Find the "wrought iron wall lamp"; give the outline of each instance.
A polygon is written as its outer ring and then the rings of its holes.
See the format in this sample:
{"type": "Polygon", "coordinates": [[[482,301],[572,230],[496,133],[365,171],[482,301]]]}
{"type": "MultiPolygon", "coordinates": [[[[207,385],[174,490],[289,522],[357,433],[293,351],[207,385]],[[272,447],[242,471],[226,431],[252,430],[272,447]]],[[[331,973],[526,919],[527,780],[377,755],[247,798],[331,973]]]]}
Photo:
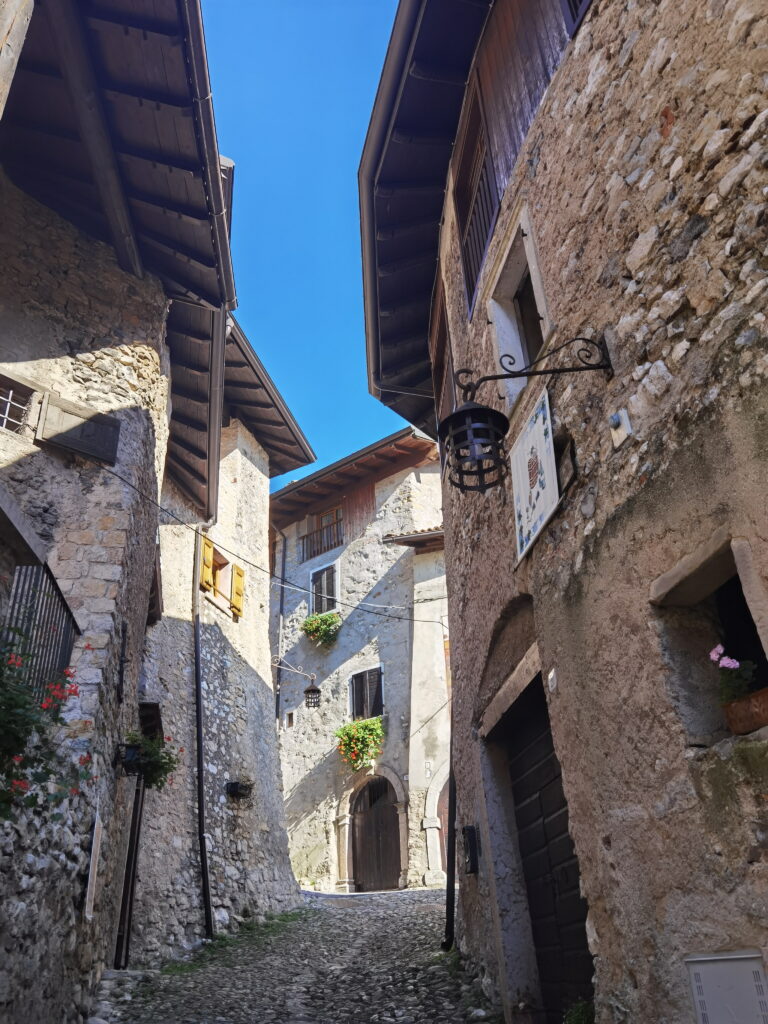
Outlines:
{"type": "Polygon", "coordinates": [[[463,492],[476,491],[482,493],[502,483],[509,471],[503,442],[509,428],[509,420],[503,413],[475,402],[476,393],[481,386],[490,381],[505,380],[591,371],[604,371],[609,379],[614,373],[604,338],[594,339],[576,337],[547,352],[522,369],[515,369],[515,358],[510,354],[502,355],[499,361],[504,373],[488,375],[472,380],[472,369],[463,368],[454,372],[454,381],[462,393],[463,404],[439,424],[438,437],[446,453],[449,482],[463,492]],[[536,368],[551,356],[572,346],[577,362],[573,365],[548,369],[536,368]]]}

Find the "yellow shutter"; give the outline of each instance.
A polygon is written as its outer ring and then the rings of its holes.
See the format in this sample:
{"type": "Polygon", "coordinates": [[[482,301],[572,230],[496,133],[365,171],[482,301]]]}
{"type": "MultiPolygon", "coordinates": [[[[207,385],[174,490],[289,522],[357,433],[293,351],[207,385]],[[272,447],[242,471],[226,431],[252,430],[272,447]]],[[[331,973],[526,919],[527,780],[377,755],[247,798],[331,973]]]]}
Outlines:
{"type": "Polygon", "coordinates": [[[205,591],[212,591],[214,587],[214,546],[212,541],[207,538],[203,538],[202,545],[202,555],[200,575],[200,586],[205,591]]]}
{"type": "Polygon", "coordinates": [[[234,616],[241,617],[243,613],[245,578],[244,569],[233,563],[231,575],[232,582],[230,604],[230,608],[234,616]]]}

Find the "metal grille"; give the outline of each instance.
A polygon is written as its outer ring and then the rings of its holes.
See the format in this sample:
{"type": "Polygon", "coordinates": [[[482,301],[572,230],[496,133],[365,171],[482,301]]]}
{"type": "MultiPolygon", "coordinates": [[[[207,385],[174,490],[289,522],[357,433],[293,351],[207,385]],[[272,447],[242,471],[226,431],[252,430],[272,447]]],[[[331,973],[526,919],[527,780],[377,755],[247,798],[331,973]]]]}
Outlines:
{"type": "Polygon", "coordinates": [[[3,634],[3,647],[24,655],[23,679],[42,700],[46,684],[52,681],[69,663],[75,638],[80,631],[48,567],[44,565],[21,565],[16,567],[7,617],[3,634]]]}
{"type": "Polygon", "coordinates": [[[300,560],[304,562],[336,547],[343,543],[343,524],[341,520],[337,520],[299,538],[300,544],[300,560]]]}
{"type": "Polygon", "coordinates": [[[0,427],[17,433],[25,423],[31,394],[29,390],[16,386],[12,386],[0,380],[0,427]]]}
{"type": "Polygon", "coordinates": [[[481,164],[466,226],[463,244],[463,250],[468,290],[473,292],[478,279],[484,256],[487,242],[492,228],[497,206],[497,200],[491,166],[483,144],[479,156],[481,164]]]}

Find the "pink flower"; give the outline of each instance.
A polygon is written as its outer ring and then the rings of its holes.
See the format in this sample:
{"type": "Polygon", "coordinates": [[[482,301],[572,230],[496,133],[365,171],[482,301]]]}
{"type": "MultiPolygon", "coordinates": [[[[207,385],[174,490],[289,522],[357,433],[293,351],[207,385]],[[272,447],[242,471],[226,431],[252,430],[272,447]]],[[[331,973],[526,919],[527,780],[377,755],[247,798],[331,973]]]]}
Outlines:
{"type": "Polygon", "coordinates": [[[722,657],[719,662],[719,667],[727,669],[737,669],[740,667],[740,663],[736,660],[728,657],[722,657]]]}
{"type": "Polygon", "coordinates": [[[719,644],[711,650],[709,654],[710,659],[714,662],[718,662],[720,658],[724,653],[724,647],[720,644],[719,644]]]}

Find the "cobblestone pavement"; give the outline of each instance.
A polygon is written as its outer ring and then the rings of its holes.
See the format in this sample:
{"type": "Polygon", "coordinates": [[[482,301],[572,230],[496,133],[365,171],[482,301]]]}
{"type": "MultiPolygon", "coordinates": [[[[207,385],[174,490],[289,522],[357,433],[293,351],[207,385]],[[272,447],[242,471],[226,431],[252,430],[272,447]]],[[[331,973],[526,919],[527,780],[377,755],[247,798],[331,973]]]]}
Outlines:
{"type": "Polygon", "coordinates": [[[305,908],[204,948],[188,962],[174,963],[124,995],[113,988],[111,1013],[103,1003],[99,1015],[121,1024],[355,1024],[445,1024],[478,1020],[501,1021],[483,996],[479,981],[471,979],[463,970],[455,953],[444,954],[439,950],[444,926],[444,892],[431,890],[343,896],[307,895],[305,908]]]}

